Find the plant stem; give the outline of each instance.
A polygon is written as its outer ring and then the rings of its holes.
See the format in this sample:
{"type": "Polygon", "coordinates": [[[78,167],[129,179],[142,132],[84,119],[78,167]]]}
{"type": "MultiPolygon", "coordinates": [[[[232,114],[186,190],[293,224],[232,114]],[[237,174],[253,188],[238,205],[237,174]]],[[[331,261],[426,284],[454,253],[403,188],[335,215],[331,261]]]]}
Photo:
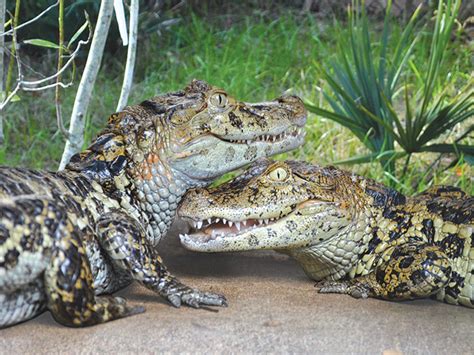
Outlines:
{"type": "Polygon", "coordinates": [[[409,153],[406,158],[404,165],[403,171],[401,176],[401,180],[403,181],[406,175],[411,156],[411,153],[409,153]]]}
{"type": "MultiPolygon", "coordinates": [[[[3,102],[3,87],[4,65],[3,61],[4,59],[4,37],[3,35],[4,31],[6,0],[0,0],[0,97],[1,97],[0,101],[3,102]]],[[[4,143],[3,120],[3,109],[0,109],[0,146],[4,143]]],[[[5,98],[7,96],[5,93],[5,98]]]]}
{"type": "MultiPolygon", "coordinates": [[[[59,14],[58,18],[59,32],[59,37],[58,46],[59,44],[58,54],[57,71],[59,72],[61,70],[63,63],[64,41],[64,0],[59,0],[59,14]]],[[[64,128],[62,117],[60,97],[60,87],[61,86],[57,85],[55,91],[55,104],[56,108],[57,124],[62,134],[67,133],[64,128]]],[[[58,84],[61,80],[61,75],[58,75],[56,81],[58,84]]]]}
{"type": "MultiPolygon", "coordinates": [[[[5,86],[5,96],[7,96],[10,91],[14,65],[16,52],[16,36],[12,36],[12,46],[11,48],[9,64],[8,68],[6,81],[5,86]]],[[[16,0],[14,18],[13,17],[12,29],[15,30],[18,24],[21,2],[20,0],[16,0]]]]}

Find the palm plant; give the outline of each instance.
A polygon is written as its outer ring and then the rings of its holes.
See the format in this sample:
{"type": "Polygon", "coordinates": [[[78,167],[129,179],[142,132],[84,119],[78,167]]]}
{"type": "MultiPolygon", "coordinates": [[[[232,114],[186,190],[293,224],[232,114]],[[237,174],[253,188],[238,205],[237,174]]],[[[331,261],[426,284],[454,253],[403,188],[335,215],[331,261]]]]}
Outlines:
{"type": "MultiPolygon", "coordinates": [[[[379,47],[371,40],[367,16],[363,6],[354,6],[349,11],[349,32],[348,41],[340,40],[337,56],[325,66],[319,66],[319,71],[328,84],[330,91],[323,93],[333,111],[324,109],[309,102],[306,103],[309,111],[337,122],[350,129],[371,152],[370,154],[345,160],[344,163],[363,163],[377,159],[389,175],[394,176],[397,158],[406,157],[402,178],[413,153],[424,152],[451,153],[474,156],[474,146],[464,144],[436,144],[432,142],[450,130],[456,125],[474,116],[474,92],[471,88],[474,81],[469,82],[466,89],[449,98],[446,92],[435,93],[443,60],[460,5],[460,0],[439,1],[430,49],[428,68],[422,81],[423,85],[414,95],[410,95],[408,83],[404,87],[404,101],[405,111],[403,117],[395,110],[393,101],[400,88],[399,80],[407,71],[407,63],[419,38],[419,34],[414,34],[420,10],[419,6],[394,44],[391,40],[390,11],[392,1],[388,1],[379,47]],[[418,109],[413,109],[413,102],[417,105],[418,109]]],[[[474,125],[470,125],[463,137],[474,131],[474,125]]]]}

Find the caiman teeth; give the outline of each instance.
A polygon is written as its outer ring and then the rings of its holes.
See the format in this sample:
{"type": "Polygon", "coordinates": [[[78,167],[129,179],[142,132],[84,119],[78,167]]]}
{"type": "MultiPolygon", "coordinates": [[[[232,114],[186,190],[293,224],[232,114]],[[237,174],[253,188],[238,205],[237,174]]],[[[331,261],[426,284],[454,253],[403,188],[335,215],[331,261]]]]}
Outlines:
{"type": "Polygon", "coordinates": [[[283,214],[281,212],[278,217],[260,218],[251,218],[239,220],[228,220],[222,217],[211,217],[200,219],[194,219],[190,216],[188,220],[190,224],[198,233],[193,233],[190,235],[185,235],[181,238],[198,238],[202,242],[207,242],[219,238],[230,237],[238,235],[244,232],[250,231],[256,228],[263,228],[278,221],[292,212],[293,211],[289,211],[283,214]]]}
{"type": "Polygon", "coordinates": [[[286,131],[276,135],[266,134],[258,136],[252,139],[247,139],[237,140],[229,139],[228,141],[232,143],[246,144],[250,144],[254,142],[272,142],[272,143],[281,141],[288,137],[289,136],[297,137],[301,135],[305,136],[305,132],[303,128],[297,128],[295,129],[291,129],[290,131],[286,131]]]}
{"type": "Polygon", "coordinates": [[[212,241],[220,241],[226,238],[231,238],[245,232],[252,231],[253,229],[264,228],[268,225],[273,223],[284,217],[291,212],[289,212],[284,215],[279,217],[261,218],[252,218],[236,221],[228,220],[221,217],[212,217],[200,219],[198,220],[190,219],[190,223],[196,231],[189,234],[180,234],[181,241],[189,240],[193,240],[203,244],[212,241]]]}

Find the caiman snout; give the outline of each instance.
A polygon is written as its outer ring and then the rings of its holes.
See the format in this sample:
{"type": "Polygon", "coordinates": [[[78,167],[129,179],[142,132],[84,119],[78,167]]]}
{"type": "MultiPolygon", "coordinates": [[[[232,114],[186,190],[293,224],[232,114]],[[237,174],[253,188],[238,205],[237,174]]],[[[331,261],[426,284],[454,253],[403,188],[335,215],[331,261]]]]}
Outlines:
{"type": "Polygon", "coordinates": [[[292,105],[296,106],[295,107],[299,106],[303,111],[305,110],[303,101],[297,96],[295,95],[283,95],[279,97],[275,100],[281,103],[292,105]]]}
{"type": "Polygon", "coordinates": [[[303,102],[298,96],[292,95],[282,95],[275,100],[279,103],[285,105],[285,108],[293,113],[298,120],[297,125],[303,126],[306,120],[307,111],[303,102]]]}
{"type": "Polygon", "coordinates": [[[208,205],[213,202],[212,197],[206,189],[201,189],[197,190],[193,189],[186,193],[186,197],[182,202],[181,206],[178,209],[178,215],[182,217],[187,217],[189,213],[191,213],[196,210],[197,210],[199,206],[202,207],[203,204],[208,205]],[[200,201],[200,204],[195,204],[195,201],[200,201]]]}

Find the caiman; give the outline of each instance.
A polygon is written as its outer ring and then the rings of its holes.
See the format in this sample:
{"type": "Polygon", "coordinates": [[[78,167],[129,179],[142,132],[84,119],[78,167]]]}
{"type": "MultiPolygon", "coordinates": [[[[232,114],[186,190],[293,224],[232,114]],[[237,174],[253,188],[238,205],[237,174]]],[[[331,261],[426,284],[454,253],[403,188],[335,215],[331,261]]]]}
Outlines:
{"type": "Polygon", "coordinates": [[[197,230],[180,236],[182,244],[191,251],[214,252],[272,249],[285,253],[296,259],[309,277],[317,282],[318,292],[348,294],[357,298],[375,297],[390,300],[403,300],[430,297],[452,304],[474,308],[474,199],[455,187],[443,186],[433,187],[414,197],[407,197],[395,190],[374,181],[331,166],[325,167],[297,161],[277,162],[262,158],[241,175],[218,187],[190,190],[183,200],[178,214],[192,223],[197,230]]]}
{"type": "Polygon", "coordinates": [[[189,188],[207,185],[223,174],[254,161],[259,157],[272,155],[298,147],[304,140],[303,128],[307,114],[300,99],[293,96],[282,96],[273,101],[251,104],[237,101],[225,92],[202,81],[194,81],[183,90],[155,97],[110,116],[106,127],[86,150],[74,156],[63,171],[51,172],[5,167],[0,168],[0,328],[32,318],[47,308],[59,323],[69,326],[88,326],[142,312],[143,307],[130,307],[122,298],[98,295],[111,293],[136,280],[178,307],[183,304],[195,307],[202,305],[222,306],[227,303],[223,296],[198,291],[183,284],[166,269],[155,248],[171,224],[179,201],[189,188]]]}

